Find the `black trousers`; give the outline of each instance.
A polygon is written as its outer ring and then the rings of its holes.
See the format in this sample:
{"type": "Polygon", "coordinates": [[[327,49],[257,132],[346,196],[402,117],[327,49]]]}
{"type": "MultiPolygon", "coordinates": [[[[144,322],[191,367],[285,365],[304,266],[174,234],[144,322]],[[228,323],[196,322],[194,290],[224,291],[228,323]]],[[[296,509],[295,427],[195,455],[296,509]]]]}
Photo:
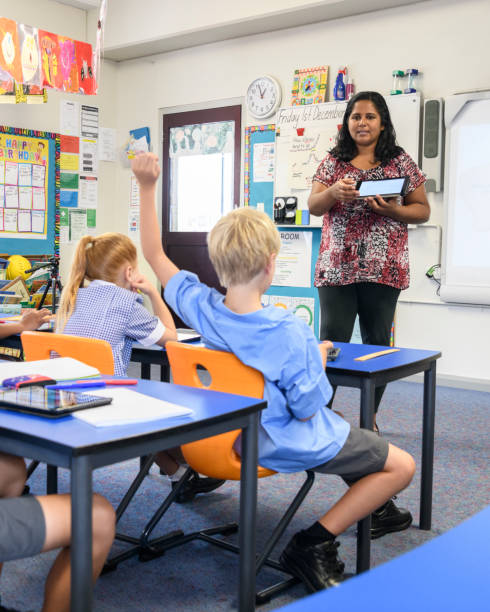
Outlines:
{"type": "MultiPolygon", "coordinates": [[[[371,344],[389,346],[393,319],[400,290],[386,285],[375,283],[354,283],[343,286],[324,286],[318,288],[321,314],[320,340],[326,340],[342,342],[349,342],[353,332],[356,316],[359,315],[360,328],[363,344],[371,344]]],[[[376,388],[375,395],[375,413],[377,410],[386,386],[376,388]]]]}

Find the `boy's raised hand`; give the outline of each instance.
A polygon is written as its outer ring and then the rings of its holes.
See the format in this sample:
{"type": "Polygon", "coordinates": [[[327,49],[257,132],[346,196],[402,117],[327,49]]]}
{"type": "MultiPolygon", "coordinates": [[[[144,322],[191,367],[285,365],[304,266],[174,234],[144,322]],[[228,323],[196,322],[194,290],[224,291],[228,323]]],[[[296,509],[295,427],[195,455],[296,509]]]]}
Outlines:
{"type": "Polygon", "coordinates": [[[151,187],[155,185],[158,179],[160,172],[160,168],[158,162],[158,156],[153,153],[139,153],[131,162],[132,170],[138,181],[141,187],[151,187]]]}

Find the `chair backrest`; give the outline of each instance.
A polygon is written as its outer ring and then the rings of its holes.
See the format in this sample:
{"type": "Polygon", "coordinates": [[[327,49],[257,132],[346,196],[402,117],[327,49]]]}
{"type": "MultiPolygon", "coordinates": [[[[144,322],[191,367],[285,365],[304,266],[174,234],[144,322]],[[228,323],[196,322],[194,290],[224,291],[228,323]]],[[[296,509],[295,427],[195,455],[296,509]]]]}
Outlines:
{"type": "Polygon", "coordinates": [[[62,357],[71,357],[98,369],[101,374],[114,375],[114,360],[111,345],[104,340],[61,334],[45,332],[23,332],[20,337],[26,361],[50,359],[52,350],[62,357]]]}
{"type": "MultiPolygon", "coordinates": [[[[231,353],[209,349],[199,346],[171,341],[166,344],[166,348],[174,383],[189,386],[260,398],[263,398],[264,386],[263,375],[258,371],[242,363],[236,356],[231,353]],[[203,367],[210,373],[211,381],[208,387],[202,383],[197,372],[199,366],[203,367]]],[[[239,455],[232,448],[241,431],[237,430],[181,446],[186,462],[195,470],[210,477],[228,480],[240,480],[240,472],[241,464],[239,455]]],[[[270,476],[276,472],[258,466],[258,477],[270,476]]]]}

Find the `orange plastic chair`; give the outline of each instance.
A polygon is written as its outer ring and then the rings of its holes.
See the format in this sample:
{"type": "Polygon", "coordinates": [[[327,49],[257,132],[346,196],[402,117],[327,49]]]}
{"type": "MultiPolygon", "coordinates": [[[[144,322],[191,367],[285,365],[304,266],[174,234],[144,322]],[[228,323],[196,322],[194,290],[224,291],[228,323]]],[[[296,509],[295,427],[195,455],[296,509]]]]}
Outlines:
{"type": "MultiPolygon", "coordinates": [[[[184,343],[168,342],[166,348],[174,383],[195,387],[262,398],[264,390],[264,379],[260,372],[244,364],[233,354],[184,343]],[[197,372],[200,366],[206,369],[212,378],[208,386],[202,384],[197,372]]],[[[192,469],[206,476],[227,480],[240,480],[241,461],[233,446],[241,431],[237,430],[193,442],[182,446],[182,451],[187,462],[192,469]]],[[[256,563],[256,574],[264,564],[285,573],[279,563],[269,558],[270,553],[284,532],[312,486],[314,479],[314,472],[307,470],[307,476],[299,491],[272,533],[256,563]]],[[[226,525],[203,530],[184,536],[182,544],[193,539],[201,539],[226,549],[239,553],[239,548],[219,538],[212,537],[217,533],[226,535],[237,530],[239,526],[233,523],[226,525]]],[[[255,594],[257,603],[263,603],[298,582],[294,577],[255,594]]],[[[165,548],[164,538],[157,538],[152,543],[148,542],[148,529],[143,532],[140,542],[149,544],[150,551],[161,553],[165,548]],[[157,546],[160,542],[164,545],[161,549],[157,546]]],[[[262,478],[274,475],[275,471],[258,466],[258,477],[262,478]]],[[[154,516],[160,519],[164,512],[157,511],[154,516]]],[[[157,521],[153,520],[149,524],[152,530],[157,521]]],[[[186,479],[187,473],[179,483],[186,479]]],[[[165,501],[159,510],[165,507],[165,501]]]]}
{"type": "Polygon", "coordinates": [[[114,375],[114,360],[111,345],[103,340],[53,333],[29,331],[21,333],[21,340],[25,359],[29,361],[49,359],[54,350],[60,357],[71,357],[97,369],[101,374],[114,375]]]}

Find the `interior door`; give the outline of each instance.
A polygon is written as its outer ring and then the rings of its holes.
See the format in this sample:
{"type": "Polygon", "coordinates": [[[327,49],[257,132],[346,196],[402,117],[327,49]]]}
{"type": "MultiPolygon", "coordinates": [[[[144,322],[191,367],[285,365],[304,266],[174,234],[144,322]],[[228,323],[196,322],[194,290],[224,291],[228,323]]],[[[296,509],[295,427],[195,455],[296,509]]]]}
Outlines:
{"type": "MultiPolygon", "coordinates": [[[[169,257],[179,267],[196,273],[201,281],[224,292],[209,259],[206,241],[207,234],[217,221],[239,204],[241,135],[241,105],[169,114],[163,116],[162,195],[162,242],[169,257]]],[[[178,326],[183,326],[182,321],[177,321],[178,326]]]]}

